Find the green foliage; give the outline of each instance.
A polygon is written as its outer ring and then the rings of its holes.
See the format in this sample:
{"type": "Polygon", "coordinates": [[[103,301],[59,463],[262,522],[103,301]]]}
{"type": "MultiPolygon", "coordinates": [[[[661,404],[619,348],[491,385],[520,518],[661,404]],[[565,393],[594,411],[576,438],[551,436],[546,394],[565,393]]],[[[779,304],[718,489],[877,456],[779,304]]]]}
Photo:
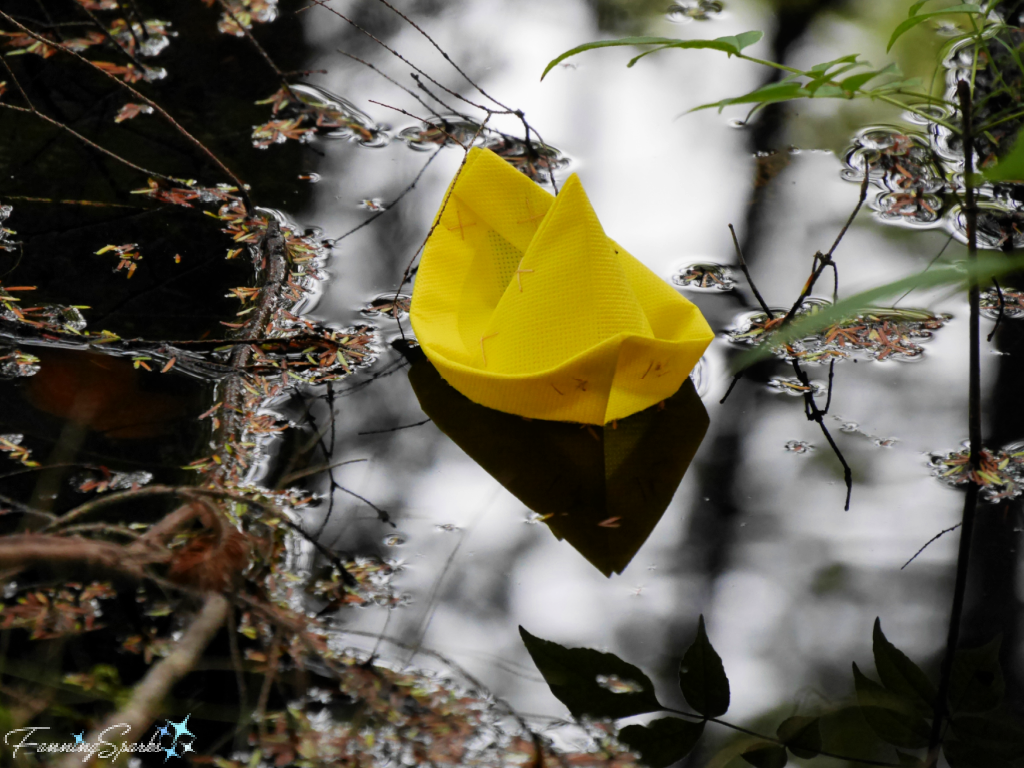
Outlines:
{"type": "Polygon", "coordinates": [[[928,745],[930,730],[926,720],[915,711],[913,704],[906,697],[888,690],[863,675],[854,662],[853,670],[857,699],[862,714],[869,725],[883,740],[895,746],[912,749],[922,748],[928,745]]]}
{"type": "Polygon", "coordinates": [[[906,698],[918,714],[929,718],[933,713],[935,700],[937,693],[935,687],[919,667],[887,640],[881,628],[880,619],[876,618],[873,633],[873,653],[877,672],[884,686],[888,689],[906,698]]]}
{"type": "MultiPolygon", "coordinates": [[[[583,52],[600,48],[611,47],[650,45],[660,46],[655,50],[663,50],[671,48],[692,49],[711,49],[725,52],[729,55],[739,55],[741,50],[757,42],[764,36],[761,31],[748,31],[735,36],[728,36],[710,40],[681,40],[672,38],[652,37],[629,37],[583,44],[561,54],[547,64],[541,76],[542,81],[550,70],[566,59],[583,52]]],[[[646,53],[631,60],[630,67],[646,53]]]]}
{"type": "Polygon", "coordinates": [[[909,18],[896,27],[891,36],[886,49],[888,53],[899,38],[909,30],[929,19],[945,15],[962,14],[984,14],[984,9],[977,4],[971,3],[958,4],[939,11],[917,14],[917,10],[922,6],[924,2],[912,6],[909,18]]]}
{"type": "Polygon", "coordinates": [[[784,768],[789,760],[786,748],[767,742],[754,745],[741,754],[743,760],[757,768],[784,768]]]}
{"type": "Polygon", "coordinates": [[[728,709],[730,701],[730,691],[728,679],[721,659],[710,643],[706,633],[702,614],[699,618],[696,639],[686,652],[679,666],[679,686],[686,700],[696,711],[709,718],[723,715],[728,709]]]}
{"type": "Polygon", "coordinates": [[[520,633],[529,653],[554,694],[567,707],[574,717],[590,716],[595,717],[620,718],[664,709],[655,697],[652,682],[640,669],[623,661],[613,654],[585,648],[569,648],[535,637],[520,626],[520,633]],[[619,693],[602,686],[597,677],[616,678],[626,684],[638,686],[638,690],[619,693]]]}
{"type": "Polygon", "coordinates": [[[982,713],[994,710],[1002,701],[1005,690],[1005,684],[999,661],[999,651],[1002,637],[996,637],[986,645],[976,649],[961,649],[955,653],[951,676],[948,699],[950,710],[954,715],[965,713],[982,713]]]}
{"type": "Polygon", "coordinates": [[[677,718],[661,718],[646,725],[633,725],[623,728],[619,734],[619,740],[640,754],[643,762],[649,768],[663,768],[685,757],[694,747],[704,731],[704,721],[692,722],[677,718]]]}
{"type": "Polygon", "coordinates": [[[985,180],[992,182],[1009,181],[1024,182],[1024,131],[1017,137],[1011,149],[998,163],[983,170],[980,176],[985,180]]]}
{"type": "Polygon", "coordinates": [[[777,730],[777,736],[795,756],[806,759],[814,758],[821,750],[822,742],[819,717],[795,716],[789,718],[781,723],[777,730]]]}

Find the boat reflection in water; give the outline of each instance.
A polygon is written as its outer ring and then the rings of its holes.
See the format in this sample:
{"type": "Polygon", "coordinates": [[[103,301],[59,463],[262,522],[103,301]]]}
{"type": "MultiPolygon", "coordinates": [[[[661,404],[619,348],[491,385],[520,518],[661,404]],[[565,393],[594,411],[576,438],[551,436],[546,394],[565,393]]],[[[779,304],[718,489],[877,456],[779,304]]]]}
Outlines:
{"type": "Polygon", "coordinates": [[[604,427],[525,419],[477,405],[451,387],[417,349],[405,351],[413,361],[408,377],[421,406],[437,427],[530,509],[537,513],[560,540],[565,540],[607,577],[624,569],[650,535],[667,508],[707,430],[709,418],[689,378],[675,395],[656,406],[604,427]]]}

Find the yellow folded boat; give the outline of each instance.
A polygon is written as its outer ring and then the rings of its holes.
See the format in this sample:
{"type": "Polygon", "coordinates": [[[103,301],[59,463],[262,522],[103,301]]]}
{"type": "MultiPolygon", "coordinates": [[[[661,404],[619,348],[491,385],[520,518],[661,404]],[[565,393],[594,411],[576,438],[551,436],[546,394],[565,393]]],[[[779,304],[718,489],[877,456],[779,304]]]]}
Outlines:
{"type": "Polygon", "coordinates": [[[577,177],[572,174],[556,198],[488,150],[473,148],[462,171],[453,182],[426,245],[416,280],[410,320],[426,356],[451,385],[475,402],[497,410],[538,419],[603,424],[633,414],[670,397],[682,385],[714,336],[699,310],[605,234],[577,177]]]}

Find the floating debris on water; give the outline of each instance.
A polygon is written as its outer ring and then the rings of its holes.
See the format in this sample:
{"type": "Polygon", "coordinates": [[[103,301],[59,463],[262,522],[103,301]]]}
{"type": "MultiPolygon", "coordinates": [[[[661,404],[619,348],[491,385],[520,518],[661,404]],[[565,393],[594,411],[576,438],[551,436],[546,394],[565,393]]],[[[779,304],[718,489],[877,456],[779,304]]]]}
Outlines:
{"type": "Polygon", "coordinates": [[[306,84],[284,86],[270,97],[255,103],[272,105],[272,113],[276,118],[254,128],[252,138],[254,147],[264,149],[272,145],[290,140],[309,142],[316,134],[328,139],[341,139],[354,141],[365,147],[384,147],[391,141],[389,135],[369,117],[348,101],[325,90],[306,84]]]}
{"type": "Polygon", "coordinates": [[[22,445],[25,435],[14,433],[7,434],[0,434],[0,452],[7,453],[11,459],[20,463],[24,466],[30,468],[40,467],[40,464],[31,458],[32,450],[22,445]]]}
{"type": "Polygon", "coordinates": [[[980,468],[976,471],[971,468],[969,444],[966,440],[961,450],[948,453],[935,453],[930,455],[928,465],[934,476],[952,487],[958,487],[972,481],[980,485],[980,495],[983,500],[992,503],[1019,497],[1024,491],[1024,443],[1015,443],[994,451],[987,448],[981,450],[980,468]]]}
{"type": "Polygon", "coordinates": [[[543,514],[534,512],[530,512],[526,517],[523,522],[529,525],[536,525],[549,519],[553,516],[553,513],[543,514]]]}
{"type": "Polygon", "coordinates": [[[815,450],[814,446],[808,442],[804,441],[792,440],[785,443],[784,448],[786,451],[797,454],[806,454],[815,450]]]}
{"type": "Polygon", "coordinates": [[[768,388],[774,391],[797,397],[810,393],[814,396],[820,396],[826,394],[827,390],[826,385],[821,382],[813,380],[809,381],[810,386],[805,385],[797,378],[793,377],[791,378],[774,378],[769,380],[767,384],[768,388]]]}
{"type": "MultiPolygon", "coordinates": [[[[906,361],[919,358],[924,350],[921,344],[931,338],[934,331],[943,327],[952,317],[947,314],[937,315],[925,310],[878,308],[864,312],[851,319],[833,325],[819,333],[774,349],[775,354],[785,359],[819,364],[856,357],[861,359],[906,361]]],[[[733,329],[727,332],[727,339],[734,343],[753,345],[769,339],[782,323],[786,313],[785,309],[773,309],[773,318],[760,311],[745,314],[738,319],[733,329]]],[[[807,300],[797,315],[815,312],[830,303],[823,300],[807,300]]]]}
{"type": "Polygon", "coordinates": [[[1004,319],[1016,319],[1024,317],[1024,293],[1015,288],[1003,287],[1001,291],[991,288],[981,292],[980,297],[980,311],[982,315],[990,319],[998,319],[1000,312],[1000,293],[1002,301],[1002,315],[1004,319]]]}
{"type": "MultiPolygon", "coordinates": [[[[221,33],[240,37],[245,36],[245,31],[252,28],[253,23],[269,23],[274,21],[278,14],[278,0],[227,0],[223,6],[224,10],[219,19],[217,27],[221,33]]],[[[204,4],[211,7],[217,4],[218,0],[203,0],[204,4]]]]}
{"type": "Polygon", "coordinates": [[[404,545],[406,543],[406,539],[402,536],[398,534],[392,534],[385,537],[383,541],[384,545],[390,547],[396,547],[404,545]]]}
{"type": "Polygon", "coordinates": [[[727,267],[714,263],[696,263],[683,267],[670,278],[675,285],[691,290],[702,291],[730,291],[735,287],[736,281],[731,270],[727,267]]]}
{"type": "Polygon", "coordinates": [[[861,431],[858,423],[854,422],[844,422],[840,427],[840,431],[847,433],[857,433],[861,431]]]}
{"type": "Polygon", "coordinates": [[[39,358],[31,354],[23,352],[19,349],[0,349],[0,370],[0,380],[6,380],[34,376],[40,369],[39,358]]]}
{"type": "MultiPolygon", "coordinates": [[[[1005,250],[1018,250],[1024,247],[1024,212],[1009,201],[984,200],[977,203],[977,247],[982,249],[1005,250]]],[[[966,215],[960,205],[951,208],[947,221],[952,234],[960,243],[967,243],[967,230],[966,215]]]]}
{"type": "Polygon", "coordinates": [[[346,572],[356,584],[347,583],[345,578],[336,569],[332,569],[330,577],[316,580],[309,588],[309,595],[328,602],[323,611],[337,610],[346,607],[364,607],[373,605],[385,607],[398,607],[411,604],[411,597],[397,593],[391,583],[396,572],[388,563],[374,557],[357,557],[354,559],[343,563],[346,572]]]}
{"type": "Polygon", "coordinates": [[[673,4],[668,8],[667,15],[668,20],[677,23],[687,23],[691,21],[708,21],[720,16],[724,9],[724,3],[717,0],[687,0],[673,4]]]}
{"type": "Polygon", "coordinates": [[[871,206],[877,213],[880,219],[891,222],[897,222],[919,227],[940,224],[943,201],[938,196],[924,193],[918,189],[912,192],[894,192],[884,193],[876,197],[871,206]]]}
{"type": "Polygon", "coordinates": [[[882,437],[873,437],[872,442],[875,446],[883,448],[892,448],[900,439],[893,437],[880,438],[882,437]]]}
{"type": "Polygon", "coordinates": [[[114,123],[120,123],[136,117],[141,114],[152,114],[154,111],[153,107],[147,104],[131,103],[127,103],[120,108],[114,119],[114,123]]]}
{"type": "Polygon", "coordinates": [[[102,493],[107,491],[134,490],[150,483],[153,478],[152,473],[146,471],[124,472],[113,472],[105,467],[100,467],[78,475],[70,481],[72,486],[78,491],[83,493],[92,492],[102,493]]]}
{"type": "Polygon", "coordinates": [[[367,210],[373,212],[382,212],[387,210],[391,205],[380,198],[361,199],[357,207],[363,210],[367,210]]]}
{"type": "Polygon", "coordinates": [[[130,25],[126,19],[121,18],[113,21],[108,29],[109,34],[125,50],[131,55],[137,54],[146,57],[152,57],[161,53],[170,43],[170,38],[177,36],[177,33],[169,31],[170,22],[152,19],[143,22],[133,21],[130,25]]]}
{"type": "Polygon", "coordinates": [[[454,532],[462,529],[460,527],[452,523],[446,524],[439,524],[434,527],[437,532],[454,532]]]}
{"type": "Polygon", "coordinates": [[[400,319],[408,315],[411,304],[411,296],[404,294],[395,294],[383,294],[370,301],[361,311],[364,316],[371,317],[383,315],[395,319],[400,319]]]}
{"type": "Polygon", "coordinates": [[[615,694],[625,694],[638,693],[643,691],[643,686],[635,681],[621,678],[615,675],[597,675],[595,679],[597,684],[601,687],[615,694]]]}
{"type": "Polygon", "coordinates": [[[398,132],[397,138],[414,150],[425,151],[438,146],[451,146],[460,144],[467,147],[471,144],[480,142],[484,131],[481,125],[458,116],[448,115],[446,116],[432,116],[424,125],[410,126],[398,132]]]}
{"type": "Polygon", "coordinates": [[[424,125],[407,127],[398,132],[397,137],[411,148],[422,151],[433,147],[460,145],[468,150],[472,146],[479,146],[493,151],[531,179],[542,182],[548,180],[552,172],[568,167],[572,161],[559,150],[537,141],[526,142],[520,139],[484,128],[478,123],[456,116],[431,116],[424,125]]]}
{"type": "Polygon", "coordinates": [[[313,172],[301,174],[296,178],[301,181],[305,181],[311,184],[318,183],[321,179],[320,174],[313,172]]]}
{"type": "Polygon", "coordinates": [[[13,212],[13,207],[9,205],[0,205],[0,250],[7,251],[14,251],[19,245],[10,239],[16,232],[4,226],[3,225],[13,212]]]}
{"type": "Polygon", "coordinates": [[[847,152],[844,159],[846,167],[841,175],[844,179],[861,182],[866,169],[869,174],[871,183],[886,190],[897,193],[918,192],[935,193],[945,189],[945,181],[936,163],[927,137],[916,133],[905,132],[898,128],[886,126],[877,126],[864,129],[855,136],[852,147],[847,152]]]}

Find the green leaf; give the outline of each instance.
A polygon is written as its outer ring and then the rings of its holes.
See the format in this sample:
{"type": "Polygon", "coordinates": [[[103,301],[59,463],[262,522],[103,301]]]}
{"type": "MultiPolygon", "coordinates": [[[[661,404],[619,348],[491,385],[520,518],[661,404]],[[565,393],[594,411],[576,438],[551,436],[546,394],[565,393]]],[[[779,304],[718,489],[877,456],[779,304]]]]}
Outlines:
{"type": "Polygon", "coordinates": [[[907,698],[887,690],[877,683],[865,677],[854,662],[853,671],[858,705],[866,721],[879,737],[893,746],[911,749],[923,748],[928,745],[930,733],[929,727],[925,720],[915,712],[912,704],[907,698]]]}
{"type": "Polygon", "coordinates": [[[938,16],[962,13],[982,13],[983,9],[979,5],[971,3],[964,3],[941,10],[922,14],[916,14],[916,10],[920,5],[916,6],[910,17],[896,27],[890,39],[886,50],[889,51],[900,37],[908,31],[927,20],[938,16]]]}
{"type": "Polygon", "coordinates": [[[788,755],[784,747],[768,742],[763,742],[750,748],[741,755],[744,761],[758,768],[784,768],[788,761],[788,755]]]}
{"type": "Polygon", "coordinates": [[[1010,715],[999,712],[983,716],[961,716],[953,718],[950,725],[958,741],[975,749],[1006,758],[1019,758],[1024,756],[1024,729],[1018,721],[1010,715]]]}
{"type": "Polygon", "coordinates": [[[748,31],[735,36],[728,36],[712,40],[685,40],[657,37],[631,37],[600,41],[583,44],[563,53],[548,63],[541,77],[541,81],[557,65],[566,59],[583,52],[600,48],[642,45],[655,45],[667,48],[700,49],[711,49],[723,51],[730,55],[739,54],[741,50],[759,41],[764,34],[759,31],[748,31]]]}
{"type": "Polygon", "coordinates": [[[709,108],[718,108],[720,113],[725,106],[736,104],[782,102],[800,98],[806,98],[811,95],[797,82],[791,81],[774,82],[741,96],[725,99],[718,102],[701,105],[689,111],[694,112],[709,108]]]}
{"type": "Polygon", "coordinates": [[[905,766],[908,768],[925,768],[925,764],[923,760],[912,755],[896,750],[896,754],[900,766],[905,766]]]}
{"type": "Polygon", "coordinates": [[[777,736],[795,756],[805,759],[811,759],[821,752],[822,742],[818,717],[796,716],[789,718],[781,723],[777,730],[777,736]]]}
{"type": "Polygon", "coordinates": [[[911,702],[918,713],[930,718],[934,711],[934,704],[937,693],[935,687],[918,666],[886,639],[880,625],[880,620],[876,618],[873,631],[873,651],[876,669],[882,683],[888,690],[906,697],[911,702]]]}
{"type": "Polygon", "coordinates": [[[1024,181],[1024,131],[1020,131],[1017,136],[1014,144],[1009,153],[999,160],[997,164],[982,171],[982,176],[989,181],[1024,181]]]}
{"type": "Polygon", "coordinates": [[[739,356],[731,367],[733,374],[772,356],[774,347],[808,337],[873,307],[888,297],[896,296],[913,289],[966,284],[972,275],[980,281],[1024,269],[1024,257],[985,256],[977,258],[976,263],[930,269],[862,292],[815,312],[797,317],[782,329],[771,334],[766,341],[739,356]]]}
{"type": "Polygon", "coordinates": [[[710,643],[706,633],[703,616],[701,614],[698,624],[697,637],[685,653],[679,668],[679,686],[687,702],[698,712],[706,717],[719,717],[728,710],[730,701],[730,687],[721,659],[710,643]]]}
{"type": "Polygon", "coordinates": [[[836,65],[850,63],[850,64],[865,63],[867,62],[858,62],[859,54],[851,54],[826,62],[817,64],[812,66],[809,71],[817,73],[825,73],[836,65]]]}
{"type": "Polygon", "coordinates": [[[932,0],[919,0],[910,7],[909,11],[908,16],[912,17],[916,15],[919,9],[925,5],[926,3],[932,0]]]}
{"type": "Polygon", "coordinates": [[[529,653],[554,694],[569,710],[575,718],[586,715],[616,719],[664,709],[656,699],[651,681],[641,670],[611,654],[585,648],[567,648],[556,643],[537,638],[520,626],[519,630],[529,653]],[[598,683],[598,676],[616,678],[624,684],[634,686],[636,691],[617,693],[598,683]]]}
{"type": "Polygon", "coordinates": [[[891,74],[896,75],[901,74],[899,69],[894,63],[882,69],[869,72],[859,73],[846,78],[840,82],[840,86],[844,91],[853,92],[857,91],[868,82],[878,77],[891,74]]]}
{"type": "Polygon", "coordinates": [[[994,709],[1001,703],[1005,690],[1005,684],[999,661],[999,651],[1002,636],[998,636],[986,645],[976,649],[961,649],[956,652],[951,673],[948,700],[952,714],[986,712],[994,709]]]}
{"type": "Polygon", "coordinates": [[[965,743],[956,738],[946,738],[942,745],[942,751],[950,768],[1020,768],[1020,761],[998,755],[976,745],[965,743]]]}
{"type": "Polygon", "coordinates": [[[651,768],[663,768],[683,758],[693,749],[703,732],[705,722],[691,722],[677,718],[662,718],[645,725],[633,725],[623,728],[619,733],[618,739],[632,750],[640,753],[643,764],[651,768]]]}

